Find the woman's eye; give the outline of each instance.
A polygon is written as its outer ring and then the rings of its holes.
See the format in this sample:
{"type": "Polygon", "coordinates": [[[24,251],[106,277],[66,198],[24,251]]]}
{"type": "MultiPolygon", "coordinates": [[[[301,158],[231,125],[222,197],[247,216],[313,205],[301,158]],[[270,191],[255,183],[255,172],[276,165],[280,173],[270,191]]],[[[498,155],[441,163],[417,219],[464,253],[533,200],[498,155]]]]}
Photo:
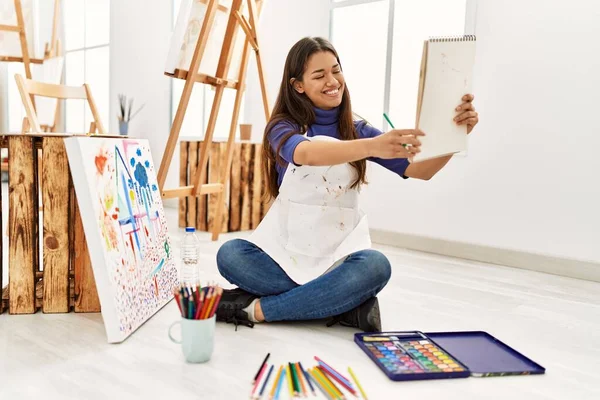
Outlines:
{"type": "Polygon", "coordinates": [[[341,73],[341,70],[337,70],[339,71],[335,71],[332,73],[337,74],[341,73]]]}
{"type": "Polygon", "coordinates": [[[321,79],[325,77],[323,76],[319,76],[319,77],[314,78],[316,79],[321,79]]]}

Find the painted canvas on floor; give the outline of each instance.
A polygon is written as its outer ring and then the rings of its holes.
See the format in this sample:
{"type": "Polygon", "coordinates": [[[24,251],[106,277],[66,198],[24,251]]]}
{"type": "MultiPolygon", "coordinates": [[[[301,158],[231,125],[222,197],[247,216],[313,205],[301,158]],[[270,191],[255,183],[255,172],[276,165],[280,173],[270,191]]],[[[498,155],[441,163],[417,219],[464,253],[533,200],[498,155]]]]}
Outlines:
{"type": "Polygon", "coordinates": [[[65,143],[74,185],[78,200],[102,310],[102,314],[109,343],[122,342],[152,316],[172,298],[174,289],[178,284],[178,274],[173,255],[164,212],[148,141],[136,139],[113,139],[93,137],[65,138],[65,143]]]}

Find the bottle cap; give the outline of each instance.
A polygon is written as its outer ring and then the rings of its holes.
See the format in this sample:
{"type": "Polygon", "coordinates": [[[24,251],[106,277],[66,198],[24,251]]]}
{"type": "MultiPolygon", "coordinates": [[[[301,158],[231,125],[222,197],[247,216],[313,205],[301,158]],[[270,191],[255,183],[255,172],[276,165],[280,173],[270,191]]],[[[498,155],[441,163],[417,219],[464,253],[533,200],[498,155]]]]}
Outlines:
{"type": "Polygon", "coordinates": [[[186,227],[185,230],[185,232],[194,232],[196,231],[195,227],[186,227]]]}

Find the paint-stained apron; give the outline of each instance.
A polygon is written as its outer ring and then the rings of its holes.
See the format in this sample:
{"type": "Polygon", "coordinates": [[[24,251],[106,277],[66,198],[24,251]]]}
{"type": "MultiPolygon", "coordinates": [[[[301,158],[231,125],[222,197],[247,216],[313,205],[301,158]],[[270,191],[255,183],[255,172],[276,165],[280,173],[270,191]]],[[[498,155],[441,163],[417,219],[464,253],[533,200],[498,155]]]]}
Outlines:
{"type": "MultiPolygon", "coordinates": [[[[292,280],[299,284],[304,284],[320,276],[335,264],[354,252],[371,248],[371,243],[367,218],[359,206],[359,194],[357,190],[349,188],[357,177],[355,170],[348,164],[322,167],[300,166],[289,164],[280,187],[278,196],[260,224],[247,240],[255,244],[276,261],[292,280]]],[[[327,136],[314,136],[309,140],[338,140],[327,136]]]]}

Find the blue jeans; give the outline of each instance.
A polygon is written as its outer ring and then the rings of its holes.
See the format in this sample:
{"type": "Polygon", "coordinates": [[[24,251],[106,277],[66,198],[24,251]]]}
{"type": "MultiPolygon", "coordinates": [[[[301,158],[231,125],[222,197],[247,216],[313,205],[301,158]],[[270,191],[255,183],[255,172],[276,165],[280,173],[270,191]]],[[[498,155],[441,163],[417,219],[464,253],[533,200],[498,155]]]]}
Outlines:
{"type": "Polygon", "coordinates": [[[387,258],[380,252],[373,250],[364,250],[351,254],[336,268],[303,285],[299,285],[291,279],[271,257],[254,244],[242,239],[234,239],[223,244],[217,254],[217,264],[221,275],[231,283],[244,290],[260,297],[260,304],[266,321],[301,320],[319,319],[338,315],[354,308],[373,297],[384,288],[391,276],[391,267],[387,258]]]}

